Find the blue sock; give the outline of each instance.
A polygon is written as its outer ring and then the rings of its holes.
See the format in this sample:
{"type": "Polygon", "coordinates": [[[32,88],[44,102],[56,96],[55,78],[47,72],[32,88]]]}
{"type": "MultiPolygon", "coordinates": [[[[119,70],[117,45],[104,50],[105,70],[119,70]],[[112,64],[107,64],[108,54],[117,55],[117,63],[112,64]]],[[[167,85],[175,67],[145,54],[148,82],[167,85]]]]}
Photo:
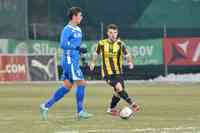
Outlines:
{"type": "Polygon", "coordinates": [[[50,108],[58,101],[63,97],[65,97],[63,96],[69,92],[69,89],[62,85],[62,86],[59,87],[61,88],[57,88],[59,89],[55,91],[53,95],[45,104],[46,109],[47,108],[50,108]]]}
{"type": "Polygon", "coordinates": [[[85,86],[78,86],[76,90],[76,97],[77,107],[77,111],[78,113],[83,110],[83,104],[85,92],[85,86]]]}

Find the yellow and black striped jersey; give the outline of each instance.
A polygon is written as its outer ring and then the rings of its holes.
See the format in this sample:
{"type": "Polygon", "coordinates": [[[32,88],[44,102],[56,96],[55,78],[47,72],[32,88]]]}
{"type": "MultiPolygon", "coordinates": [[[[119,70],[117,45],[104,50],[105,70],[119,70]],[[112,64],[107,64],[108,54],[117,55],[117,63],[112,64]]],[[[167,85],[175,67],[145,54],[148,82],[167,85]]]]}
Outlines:
{"type": "Polygon", "coordinates": [[[107,39],[104,39],[99,41],[97,46],[96,51],[97,54],[102,56],[101,67],[101,72],[103,77],[108,76],[115,74],[122,74],[122,68],[124,55],[128,55],[128,50],[125,46],[123,42],[120,40],[114,41],[116,42],[111,42],[107,39]]]}

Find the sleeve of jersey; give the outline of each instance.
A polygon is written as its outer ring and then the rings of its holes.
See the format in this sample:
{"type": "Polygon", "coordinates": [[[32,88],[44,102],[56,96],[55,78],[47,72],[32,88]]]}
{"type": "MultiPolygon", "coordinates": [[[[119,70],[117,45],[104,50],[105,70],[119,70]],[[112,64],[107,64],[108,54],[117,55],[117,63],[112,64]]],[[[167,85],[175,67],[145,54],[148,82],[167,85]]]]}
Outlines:
{"type": "Polygon", "coordinates": [[[99,50],[101,50],[99,41],[96,48],[96,53],[99,54],[100,54],[101,51],[99,50]]]}
{"type": "Polygon", "coordinates": [[[129,54],[128,50],[124,44],[122,46],[122,50],[124,55],[129,55],[129,54]]]}
{"type": "Polygon", "coordinates": [[[72,49],[76,49],[76,46],[72,44],[71,45],[69,38],[70,40],[71,33],[70,29],[66,28],[62,31],[61,36],[60,43],[60,47],[65,50],[72,49]]]}

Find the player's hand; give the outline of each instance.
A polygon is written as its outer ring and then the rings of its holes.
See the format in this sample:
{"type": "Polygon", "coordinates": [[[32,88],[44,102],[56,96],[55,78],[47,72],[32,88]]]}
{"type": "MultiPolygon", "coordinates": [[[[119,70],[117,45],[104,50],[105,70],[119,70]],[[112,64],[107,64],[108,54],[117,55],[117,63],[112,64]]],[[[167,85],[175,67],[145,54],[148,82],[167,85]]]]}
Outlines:
{"type": "Polygon", "coordinates": [[[96,64],[92,63],[90,65],[90,70],[93,71],[95,67],[95,65],[96,64]]]}
{"type": "Polygon", "coordinates": [[[133,63],[128,63],[129,69],[133,69],[134,67],[133,63]]]}

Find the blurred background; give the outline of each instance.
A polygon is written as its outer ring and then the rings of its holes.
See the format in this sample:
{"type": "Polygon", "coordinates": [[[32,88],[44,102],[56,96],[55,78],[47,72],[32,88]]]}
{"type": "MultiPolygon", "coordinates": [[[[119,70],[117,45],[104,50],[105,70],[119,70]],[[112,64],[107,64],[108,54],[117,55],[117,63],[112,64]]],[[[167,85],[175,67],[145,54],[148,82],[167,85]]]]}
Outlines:
{"type": "MultiPolygon", "coordinates": [[[[200,73],[200,58],[199,60],[200,52],[200,45],[200,17],[199,13],[200,7],[200,0],[122,0],[124,1],[108,0],[54,0],[0,0],[0,53],[5,56],[5,54],[18,54],[41,55],[56,54],[56,60],[54,64],[59,68],[54,70],[56,74],[58,69],[58,79],[62,70],[59,66],[59,56],[62,51],[59,48],[59,42],[60,34],[63,28],[67,23],[67,10],[73,6],[77,6],[82,7],[84,19],[81,25],[83,33],[83,46],[88,49],[88,53],[82,55],[81,62],[83,69],[87,79],[101,79],[100,74],[100,64],[96,67],[95,72],[90,72],[87,65],[90,61],[91,57],[96,45],[97,40],[104,38],[105,34],[105,28],[107,24],[114,23],[119,26],[121,39],[124,40],[133,58],[135,65],[135,69],[130,71],[125,65],[124,70],[126,79],[152,79],[161,76],[166,76],[172,73],[176,74],[191,73],[200,73]]],[[[32,73],[33,72],[28,71],[31,64],[25,63],[24,71],[27,73],[25,80],[40,79],[38,78],[30,78],[32,73]]],[[[9,62],[3,61],[1,63],[2,73],[7,73],[4,71],[8,71],[9,67],[6,67],[6,63],[9,64],[9,62]]],[[[12,70],[21,70],[22,68],[18,66],[11,66],[12,70]]],[[[6,80],[6,78],[1,78],[1,80],[6,80]]],[[[48,78],[44,80],[49,80],[48,78]]]]}

